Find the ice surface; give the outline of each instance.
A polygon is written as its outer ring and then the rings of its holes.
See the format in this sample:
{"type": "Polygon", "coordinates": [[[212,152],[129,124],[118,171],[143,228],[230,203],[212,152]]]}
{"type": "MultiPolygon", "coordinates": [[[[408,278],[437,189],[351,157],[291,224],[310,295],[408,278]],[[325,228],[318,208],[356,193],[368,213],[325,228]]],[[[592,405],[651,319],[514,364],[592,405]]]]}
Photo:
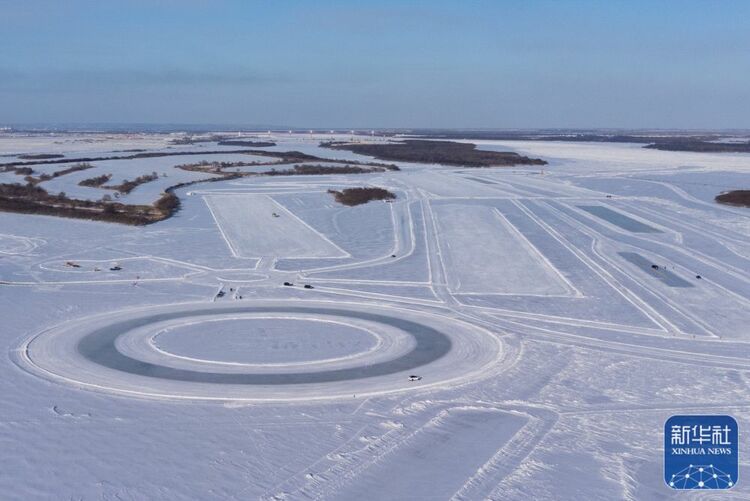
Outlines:
{"type": "Polygon", "coordinates": [[[205,199],[235,257],[273,257],[296,258],[323,257],[346,257],[346,253],[337,247],[324,236],[310,227],[267,195],[238,195],[207,196],[205,199]]]}
{"type": "Polygon", "coordinates": [[[152,338],[154,344],[158,349],[175,355],[197,359],[205,359],[240,364],[268,364],[314,360],[326,357],[335,358],[372,349],[376,346],[377,338],[363,329],[359,329],[333,322],[307,321],[300,319],[260,319],[251,320],[233,319],[219,321],[182,325],[161,331],[152,338]]]}
{"type": "Polygon", "coordinates": [[[498,211],[487,207],[443,204],[434,211],[437,219],[443,258],[449,279],[449,287],[452,293],[493,293],[522,295],[526,294],[541,295],[564,295],[570,291],[562,276],[526,238],[498,211]]]}
{"type": "Polygon", "coordinates": [[[523,417],[507,413],[478,409],[453,409],[440,415],[399,446],[387,461],[374,465],[363,472],[352,485],[345,485],[331,499],[345,500],[356,499],[366,499],[374,493],[381,499],[448,499],[454,494],[502,447],[525,422],[523,417]],[[441,471],[441,475],[435,475],[435,471],[441,471]]]}
{"type": "MultiPolygon", "coordinates": [[[[0,212],[0,337],[8,355],[0,363],[0,497],[10,499],[659,499],[675,497],[662,482],[662,428],[672,414],[732,414],[746,430],[750,389],[750,211],[713,202],[720,191],[750,187],[750,156],[647,150],[631,144],[477,141],[481,147],[545,158],[548,166],[478,169],[399,163],[402,170],[358,175],[259,177],[199,184],[176,190],[183,207],[172,219],[142,227],[0,212]],[[299,375],[294,385],[234,384],[168,380],[159,369],[139,376],[80,357],[76,336],[109,334],[113,324],[138,323],[148,310],[169,316],[132,328],[101,349],[125,353],[139,369],[155,364],[192,373],[299,375]],[[367,369],[416,349],[410,322],[427,325],[451,341],[448,351],[435,361],[368,378],[367,369]],[[337,205],[326,190],[377,185],[398,194],[394,203],[375,202],[352,208],[337,205]],[[249,312],[258,304],[315,308],[305,312],[249,312]],[[348,375],[339,381],[315,382],[310,374],[341,369],[348,375]],[[367,315],[386,315],[395,325],[365,319],[367,315]],[[31,339],[50,340],[37,352],[31,339]],[[326,316],[331,309],[350,313],[326,316]]],[[[202,151],[221,149],[214,144],[172,145],[164,134],[0,135],[1,162],[25,153],[62,153],[67,157],[124,154],[121,150],[202,151]]],[[[170,184],[209,177],[173,168],[174,164],[212,159],[199,155],[108,162],[43,183],[46,189],[94,199],[112,191],[78,187],[80,179],[111,172],[114,182],[155,171],[166,176],[138,187],[122,201],[150,204],[170,184]]],[[[319,147],[320,140],[350,140],[348,135],[276,134],[274,151],[296,150],[326,158],[368,160],[365,156],[319,147]]],[[[744,475],[732,491],[738,499],[750,496],[744,475]]],[[[64,165],[34,166],[41,174],[61,170],[64,165]]],[[[2,173],[2,182],[24,182],[16,173],[2,173]]],[[[742,441],[739,457],[750,455],[749,443],[742,441]]],[[[214,157],[238,162],[234,154],[214,157]]]]}

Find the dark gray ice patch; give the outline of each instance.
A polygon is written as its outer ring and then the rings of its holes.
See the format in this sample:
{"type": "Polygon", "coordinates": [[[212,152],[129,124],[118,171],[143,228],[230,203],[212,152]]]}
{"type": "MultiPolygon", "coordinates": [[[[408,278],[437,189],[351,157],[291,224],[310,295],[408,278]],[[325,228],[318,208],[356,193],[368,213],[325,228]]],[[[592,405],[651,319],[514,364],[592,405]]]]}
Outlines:
{"type": "Polygon", "coordinates": [[[600,205],[594,205],[592,206],[577,206],[581,209],[608,222],[626,230],[637,233],[663,233],[659,230],[627,216],[621,213],[600,205]]]}
{"type": "Polygon", "coordinates": [[[670,271],[665,269],[661,266],[657,269],[652,268],[653,263],[640,254],[631,252],[619,252],[618,254],[631,263],[637,266],[650,275],[658,279],[670,287],[681,287],[685,288],[689,287],[693,287],[693,285],[670,271]]]}
{"type": "Polygon", "coordinates": [[[87,359],[110,369],[132,374],[168,380],[217,384],[272,385],[319,383],[359,379],[386,375],[413,369],[439,359],[450,351],[452,344],[447,336],[431,327],[404,319],[369,313],[329,308],[283,307],[238,307],[222,309],[220,313],[314,313],[362,319],[388,325],[404,331],[415,339],[416,345],[412,350],[398,358],[370,365],[325,371],[293,373],[221,373],[197,371],[167,367],[134,359],[123,354],[116,349],[115,340],[131,330],[154,323],[185,317],[217,315],[217,309],[204,309],[156,314],[124,321],[97,329],[81,339],[77,347],[79,353],[87,359]]]}
{"type": "Polygon", "coordinates": [[[483,184],[494,185],[498,183],[491,181],[484,179],[473,177],[468,177],[467,175],[466,179],[472,180],[483,184]]]}

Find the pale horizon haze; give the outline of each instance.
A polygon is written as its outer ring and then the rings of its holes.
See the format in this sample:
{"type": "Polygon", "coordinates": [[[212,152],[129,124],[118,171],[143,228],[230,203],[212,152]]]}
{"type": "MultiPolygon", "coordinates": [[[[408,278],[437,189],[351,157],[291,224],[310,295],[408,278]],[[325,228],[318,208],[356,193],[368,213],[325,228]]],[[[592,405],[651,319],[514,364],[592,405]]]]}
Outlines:
{"type": "Polygon", "coordinates": [[[750,2],[733,1],[596,2],[592,1],[476,2],[342,2],[146,1],[113,2],[32,0],[27,2],[0,1],[0,124],[43,123],[120,123],[271,124],[302,127],[541,128],[750,128],[750,28],[750,2]]]}

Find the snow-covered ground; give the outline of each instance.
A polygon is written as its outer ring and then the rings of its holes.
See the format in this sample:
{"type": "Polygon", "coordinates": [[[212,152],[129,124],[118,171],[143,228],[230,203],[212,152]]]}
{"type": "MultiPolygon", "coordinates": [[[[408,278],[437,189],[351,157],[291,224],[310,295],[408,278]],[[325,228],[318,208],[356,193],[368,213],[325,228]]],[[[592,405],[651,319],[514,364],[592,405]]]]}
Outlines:
{"type": "MultiPolygon", "coordinates": [[[[256,177],[192,185],[177,191],[183,207],[173,218],[142,228],[40,216],[0,213],[0,339],[9,354],[0,363],[0,499],[660,499],[686,495],[669,489],[662,480],[662,433],[665,420],[673,414],[730,414],[740,423],[740,479],[731,494],[750,498],[747,470],[750,393],[750,210],[714,204],[713,197],[724,190],[750,188],[750,155],[663,152],[628,144],[477,141],[481,148],[515,151],[550,161],[545,167],[472,169],[401,163],[402,171],[355,175],[256,177]],[[326,190],[367,185],[386,187],[399,196],[393,203],[375,202],[352,208],[336,204],[326,190]]],[[[237,155],[192,156],[110,161],[42,183],[49,191],[99,199],[107,190],[76,186],[81,179],[112,173],[112,184],[154,171],[165,176],[122,197],[124,202],[149,203],[168,185],[209,176],[173,168],[176,164],[216,159],[238,161],[237,155]]],[[[221,149],[214,144],[169,145],[170,135],[70,135],[0,136],[0,162],[28,153],[61,153],[67,157],[117,154],[122,150],[193,151],[221,149]]],[[[317,146],[331,136],[283,134],[269,151],[300,151],[326,158],[369,160],[363,156],[317,146]]],[[[22,176],[3,172],[2,182],[22,181],[22,176]]],[[[39,166],[38,172],[54,172],[66,166],[39,166]]]]}

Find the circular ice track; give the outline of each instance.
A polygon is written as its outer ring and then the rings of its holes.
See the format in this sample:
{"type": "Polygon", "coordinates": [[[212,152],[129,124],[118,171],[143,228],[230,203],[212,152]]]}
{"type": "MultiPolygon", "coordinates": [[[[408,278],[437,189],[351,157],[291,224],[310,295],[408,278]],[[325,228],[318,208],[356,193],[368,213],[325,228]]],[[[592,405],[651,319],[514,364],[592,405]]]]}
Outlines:
{"type": "Polygon", "coordinates": [[[489,370],[500,357],[501,345],[497,338],[482,328],[445,316],[405,309],[364,304],[297,301],[250,301],[239,303],[199,303],[170,305],[123,311],[81,319],[46,330],[26,341],[20,350],[21,364],[39,375],[90,389],[142,397],[257,401],[322,399],[393,392],[472,380],[489,370]],[[421,381],[409,381],[411,374],[422,376],[421,381]]]}

